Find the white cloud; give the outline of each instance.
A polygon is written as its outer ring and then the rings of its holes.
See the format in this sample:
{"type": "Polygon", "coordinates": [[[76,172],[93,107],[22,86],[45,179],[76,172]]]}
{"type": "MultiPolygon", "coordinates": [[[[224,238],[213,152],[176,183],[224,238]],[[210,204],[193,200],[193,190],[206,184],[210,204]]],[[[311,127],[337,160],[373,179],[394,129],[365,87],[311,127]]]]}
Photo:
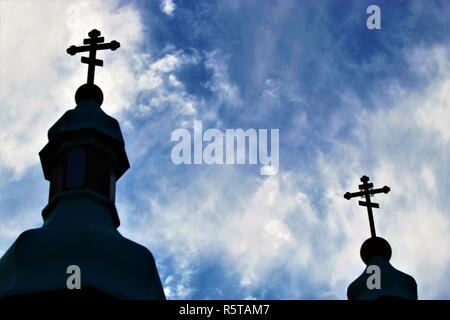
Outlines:
{"type": "Polygon", "coordinates": [[[205,84],[206,88],[210,89],[214,93],[218,99],[220,103],[224,103],[230,106],[242,106],[242,100],[240,96],[239,88],[234,84],[233,84],[229,78],[226,61],[225,57],[217,50],[211,52],[206,53],[205,67],[212,71],[212,79],[205,84]]]}
{"type": "Polygon", "coordinates": [[[162,12],[169,16],[173,16],[173,14],[176,8],[176,6],[173,0],[162,0],[160,6],[162,12]]]}
{"type": "MultiPolygon", "coordinates": [[[[137,80],[137,88],[141,94],[145,95],[144,104],[148,115],[154,110],[171,109],[173,113],[178,113],[188,116],[193,116],[197,114],[197,107],[204,102],[188,93],[182,82],[177,79],[175,73],[185,67],[191,65],[199,64],[200,60],[196,52],[192,54],[187,54],[181,50],[173,51],[169,49],[169,52],[159,59],[142,66],[144,71],[139,76],[137,80]]],[[[138,110],[141,116],[145,115],[141,106],[138,110]]]]}
{"type": "Polygon", "coordinates": [[[177,51],[168,53],[161,58],[146,65],[141,66],[142,69],[146,71],[139,75],[138,82],[137,82],[139,90],[145,90],[150,91],[158,88],[169,89],[168,84],[178,87],[182,87],[182,84],[178,81],[173,73],[177,71],[181,68],[187,65],[199,63],[199,60],[195,53],[192,55],[185,54],[181,49],[177,51]]]}
{"type": "Polygon", "coordinates": [[[447,145],[450,140],[450,97],[448,93],[450,90],[450,79],[444,81],[440,86],[438,90],[442,91],[434,95],[432,100],[424,101],[424,105],[419,109],[415,110],[414,116],[417,124],[430,134],[439,134],[438,140],[443,142],[443,147],[447,145]]]}
{"type": "Polygon", "coordinates": [[[280,82],[276,80],[270,78],[265,81],[265,85],[266,87],[263,92],[262,95],[263,98],[267,98],[276,99],[279,97],[280,91],[280,82]]]}

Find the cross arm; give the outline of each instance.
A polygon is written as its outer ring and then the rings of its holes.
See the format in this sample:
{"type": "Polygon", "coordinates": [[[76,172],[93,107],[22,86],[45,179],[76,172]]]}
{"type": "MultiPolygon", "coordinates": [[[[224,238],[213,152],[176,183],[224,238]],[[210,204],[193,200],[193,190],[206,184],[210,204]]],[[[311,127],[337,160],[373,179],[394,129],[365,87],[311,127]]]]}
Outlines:
{"type": "Polygon", "coordinates": [[[344,198],[348,200],[350,200],[350,199],[355,197],[364,196],[365,194],[365,192],[363,191],[358,191],[360,192],[356,192],[350,193],[352,192],[347,192],[344,194],[344,198]]]}
{"type": "Polygon", "coordinates": [[[381,193],[386,193],[386,194],[390,192],[390,188],[388,186],[384,186],[383,188],[367,190],[363,190],[358,192],[354,192],[352,193],[348,192],[344,194],[344,198],[348,200],[355,197],[364,196],[367,194],[371,195],[381,193]]]}
{"type": "Polygon", "coordinates": [[[67,53],[71,55],[75,55],[76,53],[90,51],[91,47],[90,45],[83,46],[79,46],[71,45],[66,51],[67,53]]]}
{"type": "Polygon", "coordinates": [[[110,49],[114,51],[115,50],[120,47],[120,43],[114,40],[109,43],[105,43],[97,44],[96,47],[99,50],[110,49]]]}
{"type": "MultiPolygon", "coordinates": [[[[72,45],[66,51],[68,54],[73,55],[80,52],[86,52],[92,50],[93,46],[91,45],[78,46],[72,45]]],[[[110,49],[114,51],[115,50],[120,47],[120,43],[116,41],[112,41],[109,43],[103,43],[95,45],[95,49],[98,50],[110,49]]]]}
{"type": "Polygon", "coordinates": [[[359,201],[359,205],[362,206],[374,208],[379,208],[379,204],[378,203],[374,203],[370,202],[359,201]]]}
{"type": "Polygon", "coordinates": [[[370,194],[386,193],[384,194],[386,194],[390,192],[390,188],[388,186],[384,186],[384,187],[378,189],[374,189],[370,190],[370,194]]]}

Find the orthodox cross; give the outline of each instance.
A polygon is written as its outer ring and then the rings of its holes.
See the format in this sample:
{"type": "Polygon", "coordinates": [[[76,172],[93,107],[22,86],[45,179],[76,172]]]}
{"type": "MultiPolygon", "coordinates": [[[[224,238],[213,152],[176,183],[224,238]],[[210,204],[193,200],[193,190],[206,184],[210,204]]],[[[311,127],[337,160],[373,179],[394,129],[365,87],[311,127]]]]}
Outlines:
{"type": "Polygon", "coordinates": [[[103,66],[103,60],[96,59],[96,54],[97,50],[103,50],[108,49],[115,50],[120,47],[120,43],[114,40],[109,43],[104,43],[104,37],[100,37],[100,31],[94,29],[88,33],[89,38],[83,40],[84,46],[78,46],[72,45],[66,50],[68,54],[73,55],[80,52],[89,52],[89,57],[81,57],[81,62],[88,64],[88,69],[87,84],[94,84],[95,66],[103,66]]]}
{"type": "Polygon", "coordinates": [[[373,189],[373,183],[369,183],[369,177],[363,175],[360,180],[363,183],[358,186],[361,191],[351,193],[347,192],[344,194],[344,198],[348,200],[355,197],[365,197],[365,201],[359,201],[359,205],[367,207],[368,214],[371,233],[372,238],[376,238],[376,234],[374,222],[372,208],[379,208],[379,204],[375,203],[372,203],[370,198],[374,195],[380,193],[385,193],[387,194],[390,190],[389,186],[385,186],[377,189],[373,189]]]}

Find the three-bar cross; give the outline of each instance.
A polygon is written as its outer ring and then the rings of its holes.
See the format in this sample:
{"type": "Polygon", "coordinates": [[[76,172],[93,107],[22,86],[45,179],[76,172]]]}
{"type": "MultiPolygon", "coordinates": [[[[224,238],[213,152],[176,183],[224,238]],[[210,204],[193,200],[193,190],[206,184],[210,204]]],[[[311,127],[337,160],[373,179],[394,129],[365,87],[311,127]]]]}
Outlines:
{"type": "Polygon", "coordinates": [[[348,200],[355,197],[365,197],[365,201],[359,201],[359,205],[367,207],[368,212],[371,235],[374,239],[376,237],[376,233],[375,228],[373,215],[372,208],[379,208],[379,204],[375,203],[372,203],[370,198],[375,194],[381,193],[385,193],[387,194],[390,190],[389,186],[385,186],[377,189],[373,189],[373,183],[369,183],[369,177],[363,175],[360,180],[363,183],[358,186],[361,191],[350,193],[351,192],[344,193],[344,198],[348,200]]]}
{"type": "Polygon", "coordinates": [[[120,47],[120,43],[114,40],[109,43],[104,43],[104,37],[100,37],[100,31],[94,29],[88,33],[89,38],[83,40],[84,46],[76,46],[72,45],[67,49],[67,53],[71,55],[81,52],[89,52],[89,57],[81,57],[81,62],[88,64],[88,69],[87,84],[94,84],[95,66],[103,66],[103,61],[96,58],[96,54],[97,50],[103,50],[108,49],[115,50],[120,47]]]}

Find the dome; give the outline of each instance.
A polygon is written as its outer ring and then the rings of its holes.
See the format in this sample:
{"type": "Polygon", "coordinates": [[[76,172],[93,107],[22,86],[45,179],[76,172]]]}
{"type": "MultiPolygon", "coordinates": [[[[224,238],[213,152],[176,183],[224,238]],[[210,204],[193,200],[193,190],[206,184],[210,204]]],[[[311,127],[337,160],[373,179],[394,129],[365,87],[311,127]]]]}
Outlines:
{"type": "Polygon", "coordinates": [[[77,105],[74,109],[68,111],[49,129],[48,134],[49,141],[53,139],[59,134],[63,132],[85,129],[94,129],[114,139],[119,142],[123,143],[123,138],[118,121],[104,112],[100,107],[103,100],[103,95],[100,89],[95,85],[82,85],[77,91],[75,99],[76,99],[77,105]]]}
{"type": "Polygon", "coordinates": [[[125,146],[124,141],[118,121],[104,112],[100,107],[103,100],[103,94],[100,88],[92,84],[85,84],[78,89],[75,98],[77,105],[74,109],[66,111],[63,115],[48,131],[48,135],[49,143],[40,151],[40,156],[45,178],[50,181],[51,169],[61,153],[74,146],[89,145],[93,146],[111,155],[113,159],[116,176],[117,180],[127,171],[130,166],[125,150],[125,146]]]}
{"type": "Polygon", "coordinates": [[[361,257],[367,266],[361,275],[348,286],[347,295],[349,300],[396,300],[400,299],[411,300],[417,300],[417,283],[413,277],[394,268],[389,262],[392,252],[390,245],[385,239],[378,237],[374,237],[366,240],[361,247],[361,257]],[[367,283],[370,277],[374,274],[372,270],[373,266],[378,266],[380,274],[380,288],[369,288],[367,283]]]}
{"type": "MultiPolygon", "coordinates": [[[[37,297],[54,292],[68,292],[66,284],[68,276],[66,272],[68,266],[75,264],[81,268],[81,291],[91,288],[95,288],[100,292],[108,296],[123,299],[165,299],[164,293],[152,253],[146,248],[122,236],[115,227],[110,217],[110,209],[97,199],[84,197],[81,192],[72,196],[70,201],[61,201],[52,208],[53,214],[51,220],[41,227],[23,232],[0,260],[0,295],[4,297],[33,295],[37,297]]],[[[89,295],[92,291],[88,290],[84,292],[89,295]]]]}

